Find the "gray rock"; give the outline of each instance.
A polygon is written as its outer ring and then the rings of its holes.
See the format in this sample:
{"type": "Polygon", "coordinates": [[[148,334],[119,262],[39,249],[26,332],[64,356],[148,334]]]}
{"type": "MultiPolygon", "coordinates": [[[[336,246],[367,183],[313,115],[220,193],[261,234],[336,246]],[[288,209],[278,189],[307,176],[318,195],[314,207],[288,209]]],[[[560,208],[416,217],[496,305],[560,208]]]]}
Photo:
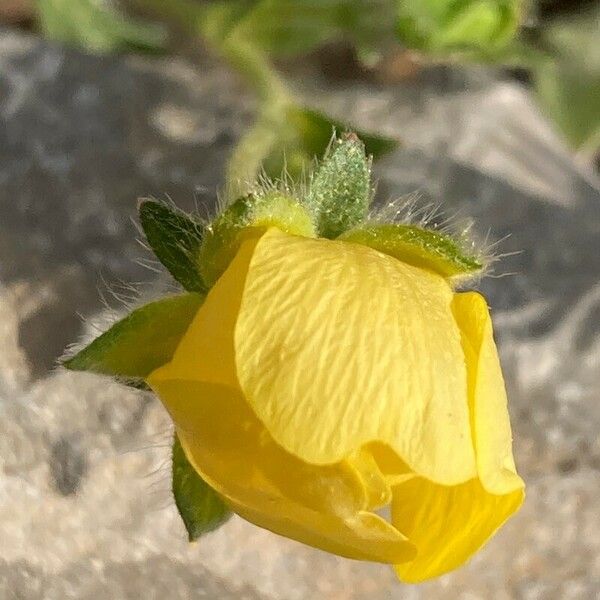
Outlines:
{"type": "Polygon", "coordinates": [[[117,295],[129,296],[138,280],[151,282],[144,296],[163,285],[135,261],[149,256],[136,242],[132,218],[138,196],[169,194],[180,206],[209,210],[222,177],[224,160],[247,120],[252,103],[225,70],[204,58],[195,66],[179,61],[86,56],[6,31],[0,35],[0,449],[0,598],[120,598],[443,599],[595,599],[600,585],[600,519],[597,496],[600,485],[600,405],[598,401],[600,278],[600,195],[594,175],[574,163],[522,88],[479,71],[427,70],[409,86],[372,89],[355,82],[335,89],[316,79],[304,83],[304,93],[332,111],[405,140],[404,147],[377,164],[381,199],[417,191],[449,213],[473,218],[480,238],[491,228],[495,240],[510,234],[494,251],[509,254],[481,285],[492,304],[511,402],[517,463],[529,487],[523,510],[465,568],[419,587],[399,585],[389,567],[338,559],[234,519],[196,544],[189,545],[169,492],[170,420],[151,396],[90,375],[51,370],[63,347],[83,333],[89,336],[109,317],[97,289],[123,283],[117,295]]]}
{"type": "Polygon", "coordinates": [[[228,151],[249,111],[240,100],[240,93],[231,77],[208,62],[196,70],[169,60],[143,61],[78,54],[19,35],[6,33],[0,37],[0,207],[2,217],[0,245],[0,280],[6,284],[24,280],[37,289],[31,292],[40,299],[40,306],[22,321],[19,344],[27,354],[37,376],[48,370],[67,344],[76,338],[81,326],[75,312],[86,314],[101,308],[98,286],[148,279],[148,271],[134,261],[147,255],[139,246],[131,222],[139,197],[174,197],[183,208],[198,207],[205,212],[213,203],[228,151]],[[51,337],[45,329],[48,322],[55,323],[51,337]]]}

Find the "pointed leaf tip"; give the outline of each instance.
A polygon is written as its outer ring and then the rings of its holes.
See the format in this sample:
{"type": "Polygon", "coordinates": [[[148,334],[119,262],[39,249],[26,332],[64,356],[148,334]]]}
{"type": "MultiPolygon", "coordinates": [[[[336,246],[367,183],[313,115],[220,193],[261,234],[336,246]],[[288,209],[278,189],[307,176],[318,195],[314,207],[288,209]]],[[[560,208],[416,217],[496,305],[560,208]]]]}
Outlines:
{"type": "Polygon", "coordinates": [[[175,435],[172,452],[172,490],[177,508],[187,530],[190,542],[196,540],[204,534],[216,529],[224,523],[232,516],[232,512],[219,496],[200,476],[195,470],[186,457],[177,435],[175,435]]]}
{"type": "Polygon", "coordinates": [[[181,338],[203,301],[204,295],[191,293],[166,298],[148,304],[133,311],[75,355],[63,361],[63,366],[69,370],[86,371],[127,379],[137,387],[141,384],[141,380],[157,368],[170,360],[181,338]]]}
{"type": "Polygon", "coordinates": [[[152,250],[160,261],[177,281],[188,291],[202,292],[207,290],[200,273],[198,263],[198,255],[203,236],[203,229],[201,224],[197,222],[181,211],[171,207],[164,203],[152,200],[143,200],[139,206],[139,218],[148,243],[152,250]]]}
{"type": "Polygon", "coordinates": [[[308,201],[316,216],[318,232],[323,237],[334,238],[358,224],[366,217],[371,197],[371,159],[366,157],[364,144],[355,134],[347,133],[338,139],[334,139],[322,162],[311,178],[308,201]]]}

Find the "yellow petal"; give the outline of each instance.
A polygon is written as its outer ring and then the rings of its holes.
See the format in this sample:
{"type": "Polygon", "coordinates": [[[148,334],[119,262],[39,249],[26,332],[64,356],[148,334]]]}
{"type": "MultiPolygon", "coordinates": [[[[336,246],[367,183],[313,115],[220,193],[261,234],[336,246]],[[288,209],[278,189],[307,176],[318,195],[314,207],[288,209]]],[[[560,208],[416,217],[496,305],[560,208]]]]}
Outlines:
{"type": "Polygon", "coordinates": [[[373,510],[384,507],[390,504],[392,498],[392,494],[388,478],[384,476],[372,453],[365,447],[360,450],[353,456],[346,460],[356,469],[365,488],[365,492],[367,496],[366,503],[369,510],[373,510]]]}
{"type": "Polygon", "coordinates": [[[316,466],[305,463],[278,447],[243,400],[240,391],[220,385],[150,377],[150,381],[167,407],[176,424],[182,445],[190,462],[208,483],[218,491],[238,514],[259,526],[319,548],[350,558],[392,563],[413,558],[415,548],[392,526],[376,515],[364,510],[368,505],[368,491],[360,476],[359,471],[346,461],[331,466],[316,466]]]}
{"type": "MultiPolygon", "coordinates": [[[[415,472],[441,484],[458,484],[475,476],[475,460],[470,430],[465,366],[459,331],[451,311],[452,291],[441,276],[403,263],[366,246],[337,241],[305,239],[270,230],[257,242],[247,274],[235,332],[235,351],[238,379],[247,400],[276,442],[291,453],[313,464],[334,463],[358,450],[363,444],[378,440],[391,446],[415,472]]],[[[221,304],[228,302],[219,282],[211,293],[219,296],[221,304]]],[[[208,313],[206,303],[200,312],[208,313]]],[[[219,319],[217,311],[209,318],[219,319]]]]}
{"type": "Polygon", "coordinates": [[[417,546],[417,557],[412,561],[396,565],[395,569],[400,579],[406,582],[415,583],[443,574],[461,565],[485,543],[510,515],[518,509],[523,499],[523,489],[504,495],[495,495],[488,493],[477,479],[455,486],[441,486],[420,478],[415,478],[393,488],[392,523],[417,546]]]}
{"type": "Polygon", "coordinates": [[[469,402],[479,478],[456,486],[442,486],[418,477],[410,479],[403,464],[388,453],[374,452],[383,472],[391,482],[406,480],[393,488],[392,523],[417,546],[417,557],[412,561],[395,566],[399,577],[405,582],[418,582],[452,570],[464,562],[485,543],[510,515],[518,509],[524,498],[523,482],[516,473],[512,455],[510,426],[504,384],[493,338],[491,321],[485,300],[476,292],[456,294],[453,303],[453,310],[462,334],[462,340],[468,371],[469,402]]]}
{"type": "Polygon", "coordinates": [[[470,407],[478,474],[484,488],[491,493],[504,494],[524,486],[523,482],[517,474],[512,453],[512,437],[504,382],[493,336],[492,323],[485,299],[477,292],[468,292],[454,295],[453,310],[462,334],[462,341],[468,365],[470,394],[470,407]]]}
{"type": "Polygon", "coordinates": [[[204,479],[223,495],[237,513],[253,523],[305,543],[351,558],[394,563],[412,557],[415,549],[397,530],[378,516],[366,511],[391,495],[376,467],[370,474],[368,456],[361,454],[352,461],[344,461],[336,465],[319,467],[306,464],[278,447],[243,400],[237,383],[233,353],[233,334],[248,265],[258,239],[254,237],[246,240],[217,286],[208,295],[203,306],[179,346],[171,362],[153,372],[147,380],[162,399],[177,427],[180,440],[188,458],[204,479]]]}
{"type": "Polygon", "coordinates": [[[250,230],[241,244],[238,252],[216,286],[210,290],[202,306],[179,343],[171,361],[151,374],[149,380],[157,381],[161,379],[185,379],[223,384],[229,386],[238,387],[235,369],[234,344],[234,333],[248,269],[253,253],[262,233],[260,230],[250,230]]]}

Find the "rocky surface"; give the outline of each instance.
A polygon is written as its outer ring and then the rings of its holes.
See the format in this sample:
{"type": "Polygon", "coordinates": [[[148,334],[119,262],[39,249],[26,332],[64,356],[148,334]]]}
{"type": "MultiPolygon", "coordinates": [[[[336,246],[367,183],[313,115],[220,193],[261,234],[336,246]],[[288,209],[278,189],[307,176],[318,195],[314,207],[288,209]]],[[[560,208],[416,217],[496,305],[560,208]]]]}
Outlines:
{"type": "MultiPolygon", "coordinates": [[[[329,556],[234,519],[195,545],[188,544],[169,493],[169,422],[159,404],[147,394],[129,390],[90,375],[59,372],[51,368],[64,346],[109,317],[99,294],[112,289],[124,301],[143,280],[142,296],[163,284],[138,262],[149,257],[137,241],[132,218],[138,196],[169,194],[180,206],[209,210],[222,177],[224,160],[248,118],[251,102],[232,77],[205,58],[197,66],[163,60],[84,56],[13,33],[0,33],[0,458],[0,598],[96,598],[399,599],[596,599],[600,583],[600,458],[598,385],[600,369],[600,188],[592,173],[576,166],[521,88],[483,73],[426,72],[403,88],[364,88],[356,82],[317,95],[326,107],[405,140],[404,147],[378,164],[381,198],[417,191],[450,214],[475,218],[478,236],[505,240],[494,250],[508,255],[482,286],[492,305],[510,394],[517,462],[529,488],[524,509],[465,568],[423,586],[402,586],[386,566],[358,563],[329,556]]],[[[317,79],[303,92],[314,99],[314,86],[329,89],[317,79]]]]}

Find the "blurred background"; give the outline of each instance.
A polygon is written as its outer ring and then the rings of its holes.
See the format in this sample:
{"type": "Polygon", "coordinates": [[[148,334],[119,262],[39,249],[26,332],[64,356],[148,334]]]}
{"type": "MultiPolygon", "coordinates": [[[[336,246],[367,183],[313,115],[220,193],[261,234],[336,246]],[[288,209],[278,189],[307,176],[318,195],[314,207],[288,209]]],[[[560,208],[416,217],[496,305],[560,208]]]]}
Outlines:
{"type": "Polygon", "coordinates": [[[597,1],[507,0],[240,0],[205,2],[190,0],[0,0],[0,599],[233,598],[259,600],[348,599],[592,599],[600,597],[600,105],[600,5],[597,1]],[[374,157],[379,202],[413,193],[458,219],[474,219],[476,236],[503,258],[480,286],[491,304],[509,393],[517,464],[529,488],[522,511],[464,568],[422,586],[403,586],[388,567],[335,558],[233,519],[221,529],[190,545],[170,495],[170,425],[165,412],[151,396],[90,375],[55,370],[56,360],[71,341],[94,334],[130,302],[159,294],[168,279],[155,269],[135,227],[136,204],[140,197],[170,198],[182,208],[210,216],[220,189],[230,193],[264,167],[269,175],[300,175],[313,156],[323,153],[334,126],[359,131],[374,157]]]}

